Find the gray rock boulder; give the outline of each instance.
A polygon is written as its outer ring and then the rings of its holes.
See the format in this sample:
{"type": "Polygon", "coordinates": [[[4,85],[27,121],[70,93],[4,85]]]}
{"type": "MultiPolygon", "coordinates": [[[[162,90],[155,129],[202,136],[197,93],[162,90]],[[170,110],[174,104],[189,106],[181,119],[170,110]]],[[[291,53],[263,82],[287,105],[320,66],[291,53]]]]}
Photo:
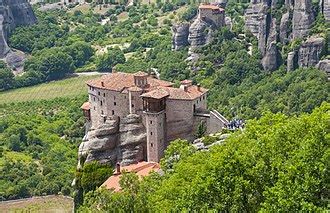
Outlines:
{"type": "Polygon", "coordinates": [[[317,65],[316,64],[316,68],[317,68],[323,71],[327,74],[329,80],[330,78],[330,59],[326,59],[319,61],[317,65]]]}
{"type": "Polygon", "coordinates": [[[280,59],[281,57],[277,47],[276,42],[272,42],[267,49],[266,53],[261,62],[264,69],[264,70],[268,71],[272,71],[276,70],[279,66],[281,61],[280,59]]]}
{"type": "Polygon", "coordinates": [[[281,43],[285,44],[288,43],[289,39],[289,26],[291,21],[290,18],[290,13],[288,12],[284,14],[283,14],[281,18],[279,34],[279,36],[281,43]]]}
{"type": "Polygon", "coordinates": [[[312,4],[311,0],[295,0],[294,8],[293,12],[292,27],[293,39],[297,38],[301,38],[307,35],[308,35],[310,27],[315,19],[314,12],[313,14],[312,8],[312,4]]]}
{"type": "Polygon", "coordinates": [[[78,154],[78,164],[77,169],[81,168],[82,163],[96,160],[102,163],[113,165],[117,162],[121,162],[121,165],[126,165],[144,160],[145,159],[144,152],[146,148],[146,131],[144,127],[140,116],[131,114],[120,120],[108,120],[103,124],[93,129],[90,129],[87,133],[79,147],[78,154]]]}
{"type": "Polygon", "coordinates": [[[179,23],[181,24],[177,24],[172,27],[172,36],[173,34],[172,41],[172,46],[174,50],[178,50],[181,49],[181,48],[189,45],[188,38],[189,32],[189,28],[190,24],[188,23],[179,23]]]}
{"type": "Polygon", "coordinates": [[[207,39],[209,32],[211,29],[211,25],[204,21],[198,18],[196,18],[194,22],[191,25],[189,29],[189,32],[188,41],[193,49],[204,45],[207,43],[207,39]]]}
{"type": "Polygon", "coordinates": [[[297,53],[294,50],[293,52],[289,52],[287,58],[287,71],[292,71],[296,69],[298,65],[297,53]]]}
{"type": "Polygon", "coordinates": [[[307,40],[307,41],[301,44],[301,45],[298,52],[298,63],[299,67],[308,67],[315,66],[319,61],[322,55],[322,53],[325,47],[325,39],[321,37],[312,37],[308,39],[307,40]]]}
{"type": "Polygon", "coordinates": [[[1,0],[0,3],[0,29],[0,57],[2,58],[9,52],[8,49],[9,49],[7,45],[6,41],[10,32],[16,28],[17,26],[26,25],[30,25],[36,23],[37,20],[30,5],[27,1],[28,0],[1,0]]]}

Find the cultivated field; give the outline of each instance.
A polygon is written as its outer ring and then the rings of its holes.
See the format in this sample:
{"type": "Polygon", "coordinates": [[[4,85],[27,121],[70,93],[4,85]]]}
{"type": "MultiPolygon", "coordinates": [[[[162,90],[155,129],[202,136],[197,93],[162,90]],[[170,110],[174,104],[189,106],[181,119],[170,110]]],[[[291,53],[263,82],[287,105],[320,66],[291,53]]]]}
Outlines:
{"type": "Polygon", "coordinates": [[[93,75],[91,76],[82,76],[69,78],[62,80],[49,82],[34,86],[21,88],[7,91],[3,92],[0,92],[0,104],[16,102],[21,102],[38,100],[42,100],[51,99],[59,97],[73,97],[84,94],[87,94],[87,88],[85,82],[90,79],[96,78],[98,75],[93,75]]]}
{"type": "Polygon", "coordinates": [[[10,201],[0,202],[0,212],[3,213],[38,213],[71,213],[73,209],[72,210],[73,204],[73,200],[70,198],[62,196],[58,196],[52,195],[51,196],[37,197],[30,198],[10,201]]]}

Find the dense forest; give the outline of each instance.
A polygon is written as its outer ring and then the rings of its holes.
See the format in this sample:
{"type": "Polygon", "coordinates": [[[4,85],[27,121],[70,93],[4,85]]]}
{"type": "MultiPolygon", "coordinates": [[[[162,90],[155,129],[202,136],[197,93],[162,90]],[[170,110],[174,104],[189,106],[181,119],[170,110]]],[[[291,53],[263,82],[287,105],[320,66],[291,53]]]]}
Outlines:
{"type": "Polygon", "coordinates": [[[78,211],[85,212],[105,212],[109,211],[124,212],[188,212],[192,211],[201,212],[209,211],[216,212],[304,212],[319,212],[326,211],[328,206],[328,190],[327,185],[329,178],[328,170],[329,162],[329,116],[330,104],[324,103],[321,107],[314,110],[311,114],[289,117],[279,113],[278,114],[266,113],[260,120],[251,120],[243,132],[237,132],[227,139],[225,144],[213,147],[208,151],[197,151],[188,142],[180,140],[173,141],[167,149],[161,164],[164,171],[163,175],[155,173],[141,180],[133,173],[124,174],[120,181],[123,191],[115,193],[110,190],[102,189],[97,189],[86,194],[84,204],[78,211]],[[173,157],[179,155],[180,159],[173,157]]]}
{"type": "MultiPolygon", "coordinates": [[[[124,7],[125,1],[108,8],[104,15],[98,12],[103,7],[95,4],[88,11],[64,10],[40,11],[34,8],[39,22],[35,25],[16,28],[9,38],[9,45],[28,54],[22,75],[14,76],[4,63],[0,63],[0,92],[62,79],[74,73],[97,71],[102,72],[120,71],[127,72],[158,70],[161,78],[172,81],[178,85],[181,80],[188,79],[209,89],[208,106],[217,110],[230,119],[237,117],[248,120],[246,129],[242,132],[234,132],[224,145],[215,146],[208,152],[198,152],[186,141],[176,140],[169,146],[161,163],[165,175],[154,174],[140,181],[134,174],[126,174],[121,181],[123,191],[119,193],[96,188],[112,173],[112,168],[95,162],[85,165],[80,173],[75,170],[77,162],[77,149],[84,134],[84,119],[79,107],[87,98],[87,89],[86,96],[0,105],[0,200],[4,200],[50,194],[61,194],[75,196],[82,204],[79,210],[83,212],[117,210],[121,212],[148,211],[222,211],[226,212],[319,211],[326,210],[329,197],[327,186],[329,150],[329,83],[325,73],[315,68],[302,68],[288,73],[284,64],[275,72],[265,72],[260,63],[261,56],[257,49],[257,39],[244,30],[243,14],[248,1],[239,2],[229,1],[226,10],[233,22],[232,29],[225,27],[214,32],[213,41],[198,50],[199,59],[193,66],[187,62],[188,48],[173,52],[171,28],[177,22],[190,20],[197,14],[197,1],[157,1],[148,5],[137,1],[131,6],[124,7]],[[82,188],[85,194],[74,194],[71,184],[74,178],[78,176],[76,185],[82,188]],[[174,155],[180,155],[180,160],[172,161],[174,155]],[[247,49],[252,45],[252,55],[247,49]]],[[[318,17],[311,32],[324,32],[327,27],[323,17],[318,17]]],[[[298,40],[283,46],[283,52],[294,48],[298,40]]]]}
{"type": "Polygon", "coordinates": [[[77,154],[77,149],[84,134],[84,119],[80,110],[79,106],[84,102],[85,96],[71,99],[66,99],[62,98],[46,101],[27,102],[14,104],[0,105],[0,200],[14,199],[40,195],[56,194],[61,193],[65,195],[70,195],[72,190],[70,186],[74,176],[77,154]]]}

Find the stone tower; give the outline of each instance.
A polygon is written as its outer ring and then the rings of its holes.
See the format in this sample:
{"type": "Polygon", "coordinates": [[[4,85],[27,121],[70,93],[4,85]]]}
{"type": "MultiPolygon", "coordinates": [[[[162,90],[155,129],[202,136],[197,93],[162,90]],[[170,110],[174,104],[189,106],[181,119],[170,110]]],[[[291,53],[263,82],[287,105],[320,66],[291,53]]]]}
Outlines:
{"type": "Polygon", "coordinates": [[[146,119],[147,145],[147,160],[154,162],[159,162],[163,156],[165,148],[166,136],[166,98],[169,94],[164,90],[158,91],[152,94],[142,95],[143,99],[143,106],[144,112],[146,119]]]}

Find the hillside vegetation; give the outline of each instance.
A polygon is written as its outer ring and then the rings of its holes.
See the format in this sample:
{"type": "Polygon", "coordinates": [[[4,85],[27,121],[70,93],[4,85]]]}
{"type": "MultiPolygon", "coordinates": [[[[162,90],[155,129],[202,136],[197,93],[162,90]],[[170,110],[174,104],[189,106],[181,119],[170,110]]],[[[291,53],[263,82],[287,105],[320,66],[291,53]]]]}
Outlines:
{"type": "Polygon", "coordinates": [[[59,98],[51,100],[38,101],[18,103],[13,103],[6,105],[0,105],[0,200],[14,199],[40,195],[44,195],[61,193],[65,195],[71,195],[71,183],[74,177],[77,154],[77,148],[81,140],[84,133],[84,119],[79,107],[85,100],[87,96],[81,96],[76,98],[59,98]]]}

